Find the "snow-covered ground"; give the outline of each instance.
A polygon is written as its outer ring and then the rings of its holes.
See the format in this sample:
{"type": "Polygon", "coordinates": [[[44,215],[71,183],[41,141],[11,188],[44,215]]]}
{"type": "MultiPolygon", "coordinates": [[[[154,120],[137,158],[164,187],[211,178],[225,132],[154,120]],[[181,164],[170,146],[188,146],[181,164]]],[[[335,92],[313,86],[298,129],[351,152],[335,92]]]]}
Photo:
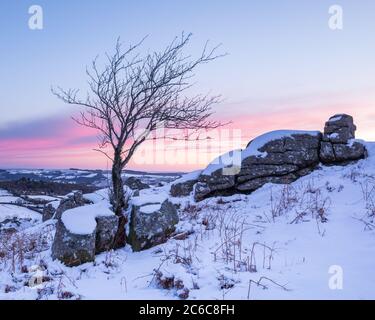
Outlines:
{"type": "MultiPolygon", "coordinates": [[[[132,252],[130,247],[98,255],[95,262],[71,268],[66,267],[57,261],[52,261],[50,248],[55,229],[54,222],[43,222],[36,219],[32,226],[12,236],[0,235],[0,299],[178,299],[182,287],[189,290],[188,299],[375,299],[375,272],[375,226],[372,220],[375,213],[375,144],[367,144],[370,157],[357,163],[343,167],[323,167],[287,186],[268,184],[250,195],[236,195],[228,197],[215,197],[195,204],[192,196],[183,198],[168,198],[179,206],[180,221],[176,236],[166,243],[142,252],[132,252]],[[184,284],[176,288],[162,288],[164,281],[173,278],[184,284]],[[22,241],[22,258],[16,244],[22,241]],[[35,286],[30,283],[43,279],[43,283],[35,286]]],[[[8,206],[0,206],[0,224],[8,216],[29,217],[35,214],[26,209],[8,206]]],[[[169,184],[164,186],[140,191],[141,198],[168,196],[169,184]]],[[[88,196],[92,201],[102,201],[106,193],[105,189],[88,196]]],[[[0,197],[11,196],[3,192],[0,197]]]]}

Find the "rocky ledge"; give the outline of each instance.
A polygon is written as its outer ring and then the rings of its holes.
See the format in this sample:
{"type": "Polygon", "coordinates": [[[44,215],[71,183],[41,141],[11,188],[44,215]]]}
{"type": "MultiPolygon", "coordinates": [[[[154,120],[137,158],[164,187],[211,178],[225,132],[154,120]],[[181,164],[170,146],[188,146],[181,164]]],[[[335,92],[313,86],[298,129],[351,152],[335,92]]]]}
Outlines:
{"type": "MultiPolygon", "coordinates": [[[[208,197],[220,195],[228,195],[238,193],[250,193],[268,183],[290,183],[308,174],[317,168],[321,162],[326,165],[344,165],[364,158],[368,155],[365,146],[359,141],[354,139],[356,127],[351,116],[344,114],[339,114],[330,118],[326,124],[323,133],[319,131],[301,131],[285,130],[273,131],[260,136],[251,141],[244,150],[234,150],[216,159],[194,179],[187,179],[179,185],[179,189],[184,189],[183,196],[190,191],[194,191],[194,197],[196,201],[200,201],[208,197]]],[[[176,195],[175,190],[171,190],[172,195],[176,195]]]]}

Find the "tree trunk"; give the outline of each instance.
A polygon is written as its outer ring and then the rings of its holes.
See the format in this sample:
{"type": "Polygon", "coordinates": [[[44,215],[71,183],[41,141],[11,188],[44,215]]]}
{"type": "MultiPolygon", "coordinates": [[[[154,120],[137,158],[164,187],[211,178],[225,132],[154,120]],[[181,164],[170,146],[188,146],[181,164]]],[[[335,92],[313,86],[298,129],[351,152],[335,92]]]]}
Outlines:
{"type": "Polygon", "coordinates": [[[112,203],[115,214],[119,217],[119,221],[118,230],[115,236],[114,243],[114,249],[119,248],[125,246],[126,242],[126,235],[125,228],[127,221],[127,217],[124,216],[124,210],[128,207],[125,199],[124,190],[124,186],[123,181],[121,176],[122,170],[122,163],[121,165],[122,160],[120,154],[115,153],[113,165],[112,170],[112,188],[113,186],[112,195],[112,203]]]}

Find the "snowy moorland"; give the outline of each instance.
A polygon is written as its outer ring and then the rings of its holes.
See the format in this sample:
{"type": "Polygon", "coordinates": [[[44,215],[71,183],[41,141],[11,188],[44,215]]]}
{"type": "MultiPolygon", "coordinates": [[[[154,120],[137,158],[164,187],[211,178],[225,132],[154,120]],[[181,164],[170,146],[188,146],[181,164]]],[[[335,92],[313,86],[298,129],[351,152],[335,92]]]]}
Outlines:
{"type": "MultiPolygon", "coordinates": [[[[61,169],[57,170],[45,169],[41,169],[35,170],[31,169],[0,169],[0,181],[14,181],[23,178],[41,181],[64,183],[83,184],[100,187],[107,187],[110,174],[108,170],[83,170],[71,168],[71,169],[61,169]]],[[[133,176],[135,177],[142,176],[144,181],[151,185],[161,181],[166,182],[176,178],[177,173],[161,174],[149,173],[137,171],[126,170],[126,176],[133,176]]]]}
{"type": "MultiPolygon", "coordinates": [[[[40,214],[23,207],[11,205],[0,205],[0,299],[348,299],[375,299],[374,283],[375,227],[375,144],[367,143],[368,158],[346,166],[324,166],[288,185],[276,184],[267,184],[249,195],[239,194],[226,197],[212,197],[196,203],[192,195],[173,199],[169,194],[170,184],[142,190],[137,198],[167,198],[177,205],[180,221],[175,232],[166,243],[140,252],[133,252],[130,246],[97,255],[94,262],[68,268],[60,262],[51,258],[51,248],[55,231],[56,220],[42,221],[40,214]]],[[[93,207],[102,211],[108,201],[108,191],[103,189],[84,196],[93,202],[93,207]]],[[[0,194],[0,202],[17,202],[18,198],[2,190],[0,194]]],[[[60,200],[43,197],[45,202],[60,200]]],[[[87,212],[88,221],[95,213],[87,212]]]]}

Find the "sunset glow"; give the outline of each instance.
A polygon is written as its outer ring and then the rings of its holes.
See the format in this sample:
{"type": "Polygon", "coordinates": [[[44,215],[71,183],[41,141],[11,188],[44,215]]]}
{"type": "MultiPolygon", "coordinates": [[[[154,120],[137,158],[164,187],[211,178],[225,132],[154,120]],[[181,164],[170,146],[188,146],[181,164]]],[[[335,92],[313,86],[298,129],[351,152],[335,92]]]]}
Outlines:
{"type": "MultiPolygon", "coordinates": [[[[223,102],[214,108],[213,118],[225,122],[232,122],[222,130],[241,131],[241,139],[213,139],[207,148],[199,148],[196,152],[205,156],[195,163],[179,161],[167,163],[146,162],[140,164],[133,160],[129,168],[159,171],[186,171],[202,167],[219,154],[237,147],[242,148],[257,135],[271,130],[284,129],[303,129],[322,130],[327,119],[336,112],[352,114],[358,127],[357,138],[375,140],[375,89],[374,44],[365,36],[370,27],[374,27],[374,21],[368,13],[375,11],[374,1],[365,1],[359,6],[343,1],[349,15],[346,28],[337,33],[327,27],[328,12],[325,0],[295,5],[295,1],[267,1],[267,6],[261,2],[238,1],[234,9],[226,1],[182,3],[167,1],[157,5],[143,0],[136,4],[125,1],[114,1],[113,6],[71,1],[58,2],[38,1],[45,9],[46,27],[40,31],[30,31],[23,21],[27,12],[27,1],[8,2],[3,11],[9,13],[1,23],[12,29],[12,39],[3,32],[0,37],[3,43],[8,43],[0,63],[2,71],[0,133],[0,168],[108,168],[108,159],[92,149],[97,148],[97,132],[77,125],[70,117],[77,114],[78,109],[65,105],[50,93],[51,86],[80,88],[84,97],[86,83],[85,68],[97,54],[102,57],[112,46],[119,35],[126,44],[136,42],[148,33],[145,49],[158,49],[183,30],[192,31],[194,35],[191,53],[196,55],[207,39],[214,43],[222,43],[222,49],[229,55],[199,69],[192,92],[222,94],[223,102]],[[166,23],[163,13],[166,8],[174,9],[177,18],[166,23]],[[139,25],[139,18],[146,22],[139,25]],[[207,26],[207,17],[211,20],[207,26]]],[[[175,148],[169,148],[168,159],[182,159],[181,152],[186,147],[176,144],[175,148]]],[[[158,158],[164,151],[154,147],[149,157],[158,158]]]]}

